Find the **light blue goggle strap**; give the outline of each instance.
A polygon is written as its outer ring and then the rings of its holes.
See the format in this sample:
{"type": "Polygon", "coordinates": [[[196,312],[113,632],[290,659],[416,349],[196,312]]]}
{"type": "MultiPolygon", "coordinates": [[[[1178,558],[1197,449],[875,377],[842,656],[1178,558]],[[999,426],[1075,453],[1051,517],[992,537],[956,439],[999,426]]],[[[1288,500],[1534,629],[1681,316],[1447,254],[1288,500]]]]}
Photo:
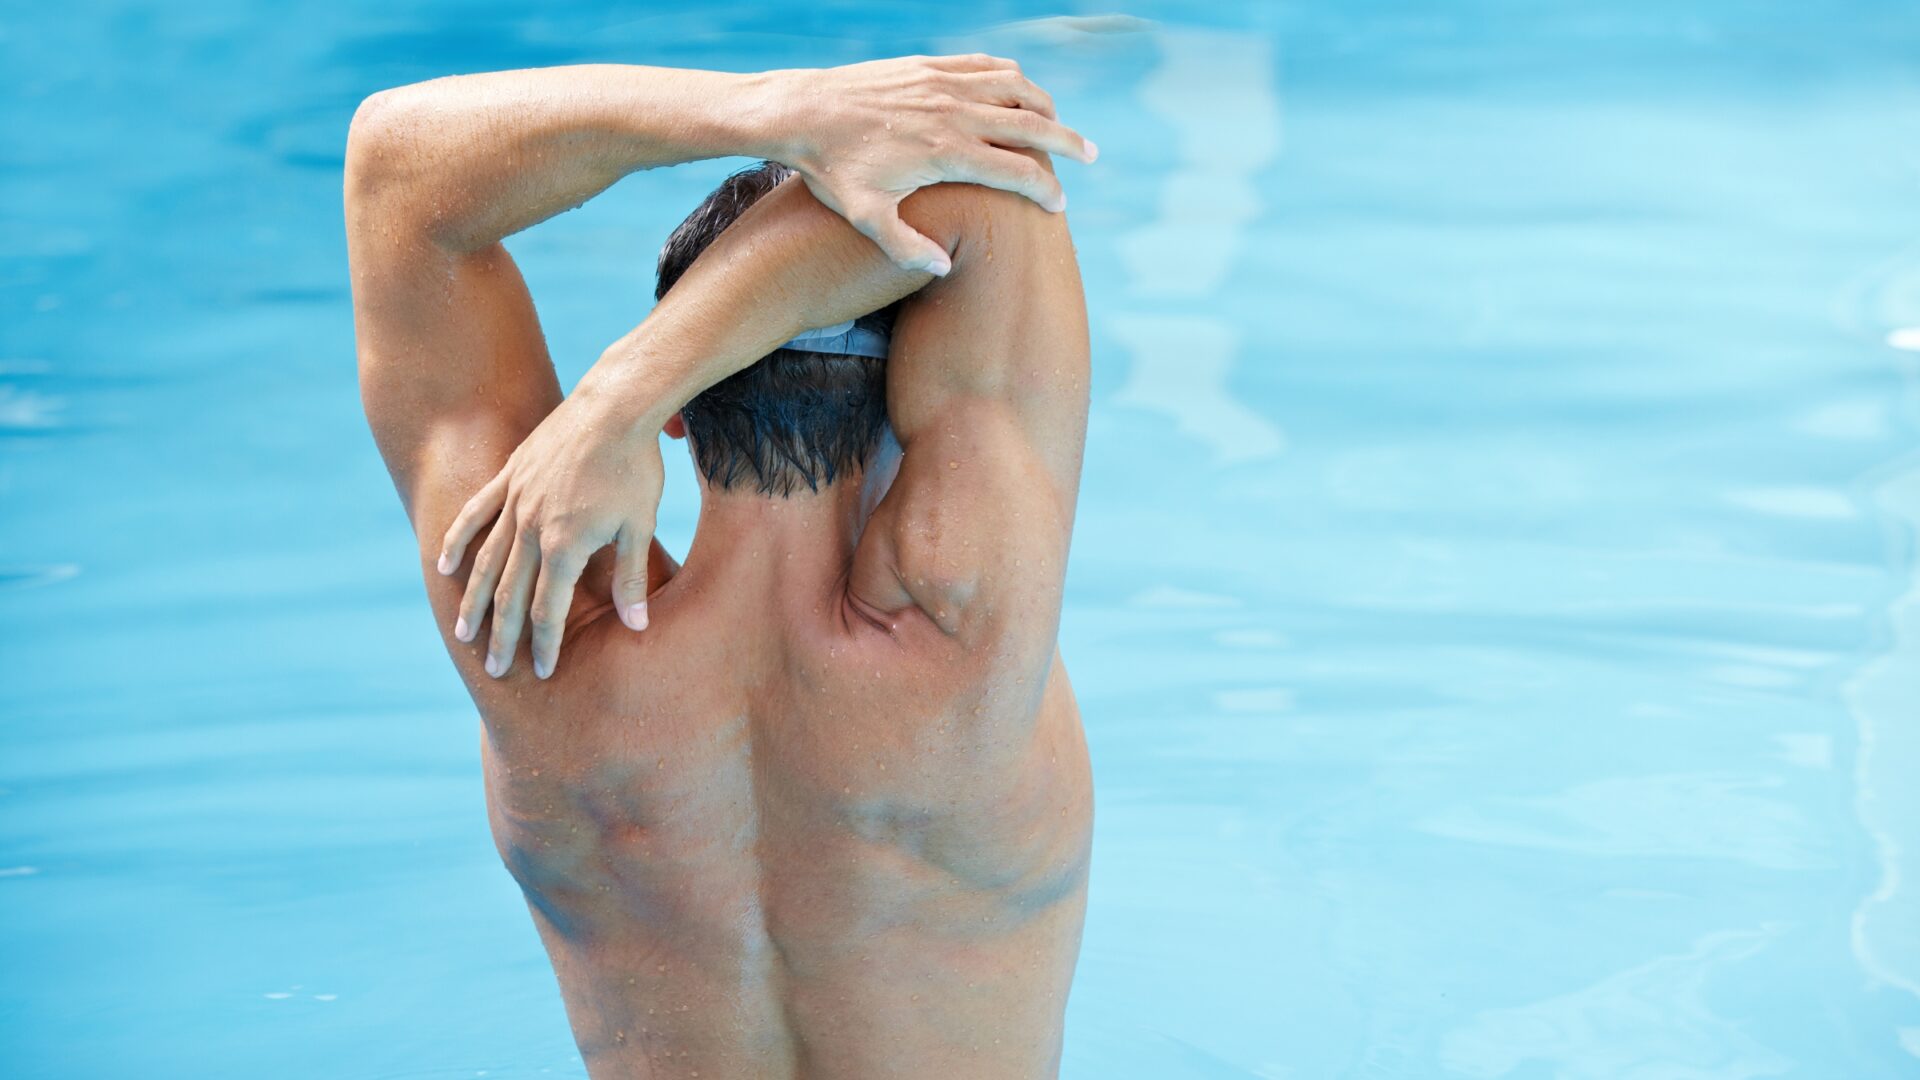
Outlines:
{"type": "Polygon", "coordinates": [[[782,347],[796,350],[884,359],[888,356],[889,335],[872,329],[858,327],[853,320],[830,326],[806,331],[785,343],[782,347]]]}

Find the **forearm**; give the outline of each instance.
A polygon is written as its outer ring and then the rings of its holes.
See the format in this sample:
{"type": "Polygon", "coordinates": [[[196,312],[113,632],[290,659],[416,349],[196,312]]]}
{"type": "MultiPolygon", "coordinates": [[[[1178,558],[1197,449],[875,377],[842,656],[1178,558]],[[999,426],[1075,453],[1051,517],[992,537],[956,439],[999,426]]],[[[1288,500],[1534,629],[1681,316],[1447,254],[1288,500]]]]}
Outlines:
{"type": "Polygon", "coordinates": [[[709,247],[639,326],[606,350],[575,392],[608,401],[635,428],[653,432],[699,392],[763,357],[805,329],[836,324],[881,309],[933,280],[927,272],[902,270],[843,219],[819,203],[801,183],[789,182],[759,201],[709,247]]]}
{"type": "MultiPolygon", "coordinates": [[[[601,399],[623,422],[652,433],[693,396],[756,361],[805,329],[831,325],[881,309],[935,281],[927,272],[901,270],[798,183],[788,183],[762,199],[716,240],[637,328],[608,348],[574,393],[601,399]]],[[[964,317],[983,321],[955,334],[944,316],[932,335],[918,331],[926,318],[905,315],[899,330],[918,343],[904,357],[897,346],[889,375],[889,412],[902,442],[960,398],[1001,400],[1024,422],[1050,429],[1056,416],[1084,409],[1087,369],[1084,304],[1064,221],[1016,198],[970,185],[937,185],[918,192],[901,204],[902,217],[956,259],[955,277],[970,280],[963,293],[987,301],[964,317]]]]}
{"type": "Polygon", "coordinates": [[[433,242],[454,251],[475,251],[589,199],[628,173],[651,167],[727,155],[779,155],[779,73],[739,74],[617,65],[583,65],[449,77],[382,92],[365,101],[355,117],[347,146],[346,185],[349,212],[379,216],[383,228],[417,229],[433,242]]]}

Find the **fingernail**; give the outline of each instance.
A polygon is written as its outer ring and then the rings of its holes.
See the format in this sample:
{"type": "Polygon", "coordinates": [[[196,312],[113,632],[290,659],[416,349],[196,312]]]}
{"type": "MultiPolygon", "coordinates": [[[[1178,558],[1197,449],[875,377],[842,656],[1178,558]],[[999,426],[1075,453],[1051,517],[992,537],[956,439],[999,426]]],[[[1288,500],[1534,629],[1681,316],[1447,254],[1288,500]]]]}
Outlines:
{"type": "Polygon", "coordinates": [[[1063,190],[1055,201],[1055,205],[1051,209],[1057,213],[1062,212],[1066,209],[1067,203],[1067,197],[1063,190]]]}
{"type": "Polygon", "coordinates": [[[490,653],[485,660],[485,669],[488,675],[496,678],[500,676],[501,672],[501,665],[499,659],[490,653]]]}
{"type": "Polygon", "coordinates": [[[625,610],[625,621],[630,628],[637,631],[646,629],[649,624],[649,615],[647,605],[644,601],[629,605],[625,610]]]}
{"type": "Polygon", "coordinates": [[[465,617],[460,615],[455,622],[454,631],[456,639],[462,642],[469,642],[472,637],[472,629],[465,617]]]}
{"type": "Polygon", "coordinates": [[[1084,162],[1090,164],[1097,159],[1099,151],[1097,144],[1093,141],[1089,139],[1083,139],[1084,147],[1084,162]]]}
{"type": "Polygon", "coordinates": [[[950,258],[943,254],[931,260],[926,267],[927,271],[937,277],[945,277],[951,270],[951,263],[950,258]]]}
{"type": "Polygon", "coordinates": [[[544,680],[550,676],[552,669],[550,664],[543,660],[539,659],[535,659],[534,664],[534,671],[537,678],[544,680]]]}
{"type": "Polygon", "coordinates": [[[455,569],[455,565],[448,553],[442,552],[439,556],[436,564],[438,572],[444,575],[449,575],[453,573],[455,569]]]}

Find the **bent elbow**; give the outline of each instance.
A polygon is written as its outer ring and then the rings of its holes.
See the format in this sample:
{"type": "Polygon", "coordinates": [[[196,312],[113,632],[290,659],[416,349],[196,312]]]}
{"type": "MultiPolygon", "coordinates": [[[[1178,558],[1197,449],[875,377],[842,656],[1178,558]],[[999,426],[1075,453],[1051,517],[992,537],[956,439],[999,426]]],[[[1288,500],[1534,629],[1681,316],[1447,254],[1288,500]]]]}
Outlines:
{"type": "MultiPolygon", "coordinates": [[[[973,183],[945,182],[918,189],[900,203],[901,218],[954,254],[970,239],[984,239],[998,228],[1039,230],[1064,227],[1062,216],[1041,207],[1032,197],[1001,187],[973,183]]],[[[1051,158],[1042,151],[1018,149],[1009,152],[1028,159],[1034,178],[1053,173],[1051,158]]]]}
{"type": "Polygon", "coordinates": [[[405,104],[401,97],[405,88],[378,91],[361,101],[350,123],[346,143],[344,174],[344,193],[349,213],[366,209],[394,187],[394,182],[403,171],[400,132],[404,125],[405,104]]]}

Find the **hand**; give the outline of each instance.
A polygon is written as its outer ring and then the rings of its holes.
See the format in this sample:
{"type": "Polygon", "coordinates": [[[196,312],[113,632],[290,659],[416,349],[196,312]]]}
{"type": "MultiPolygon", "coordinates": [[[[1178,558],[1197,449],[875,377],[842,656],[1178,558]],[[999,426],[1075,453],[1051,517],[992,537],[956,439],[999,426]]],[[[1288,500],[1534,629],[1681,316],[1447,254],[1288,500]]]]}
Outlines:
{"type": "Polygon", "coordinates": [[[543,680],[553,673],[575,586],[590,556],[610,543],[616,544],[613,591],[619,618],[635,631],[646,628],[647,566],[664,476],[657,429],[639,428],[592,393],[576,390],[525,439],[498,474],[467,502],[445,534],[437,569],[446,576],[456,572],[473,537],[492,520],[496,526],[477,552],[453,632],[459,641],[473,641],[491,603],[494,621],[484,669],[497,679],[510,669],[526,619],[531,616],[534,672],[543,680]]]}
{"type": "Polygon", "coordinates": [[[827,69],[784,72],[792,81],[777,88],[795,140],[775,156],[801,174],[814,196],[868,236],[900,267],[943,275],[952,267],[949,255],[941,246],[902,222],[898,203],[918,188],[944,182],[972,183],[1022,194],[1049,211],[1063,211],[1066,197],[1054,175],[1006,148],[1031,148],[1091,163],[1097,155],[1095,144],[1057,122],[1052,98],[1022,75],[1015,61],[979,55],[898,58],[827,69]]]}

